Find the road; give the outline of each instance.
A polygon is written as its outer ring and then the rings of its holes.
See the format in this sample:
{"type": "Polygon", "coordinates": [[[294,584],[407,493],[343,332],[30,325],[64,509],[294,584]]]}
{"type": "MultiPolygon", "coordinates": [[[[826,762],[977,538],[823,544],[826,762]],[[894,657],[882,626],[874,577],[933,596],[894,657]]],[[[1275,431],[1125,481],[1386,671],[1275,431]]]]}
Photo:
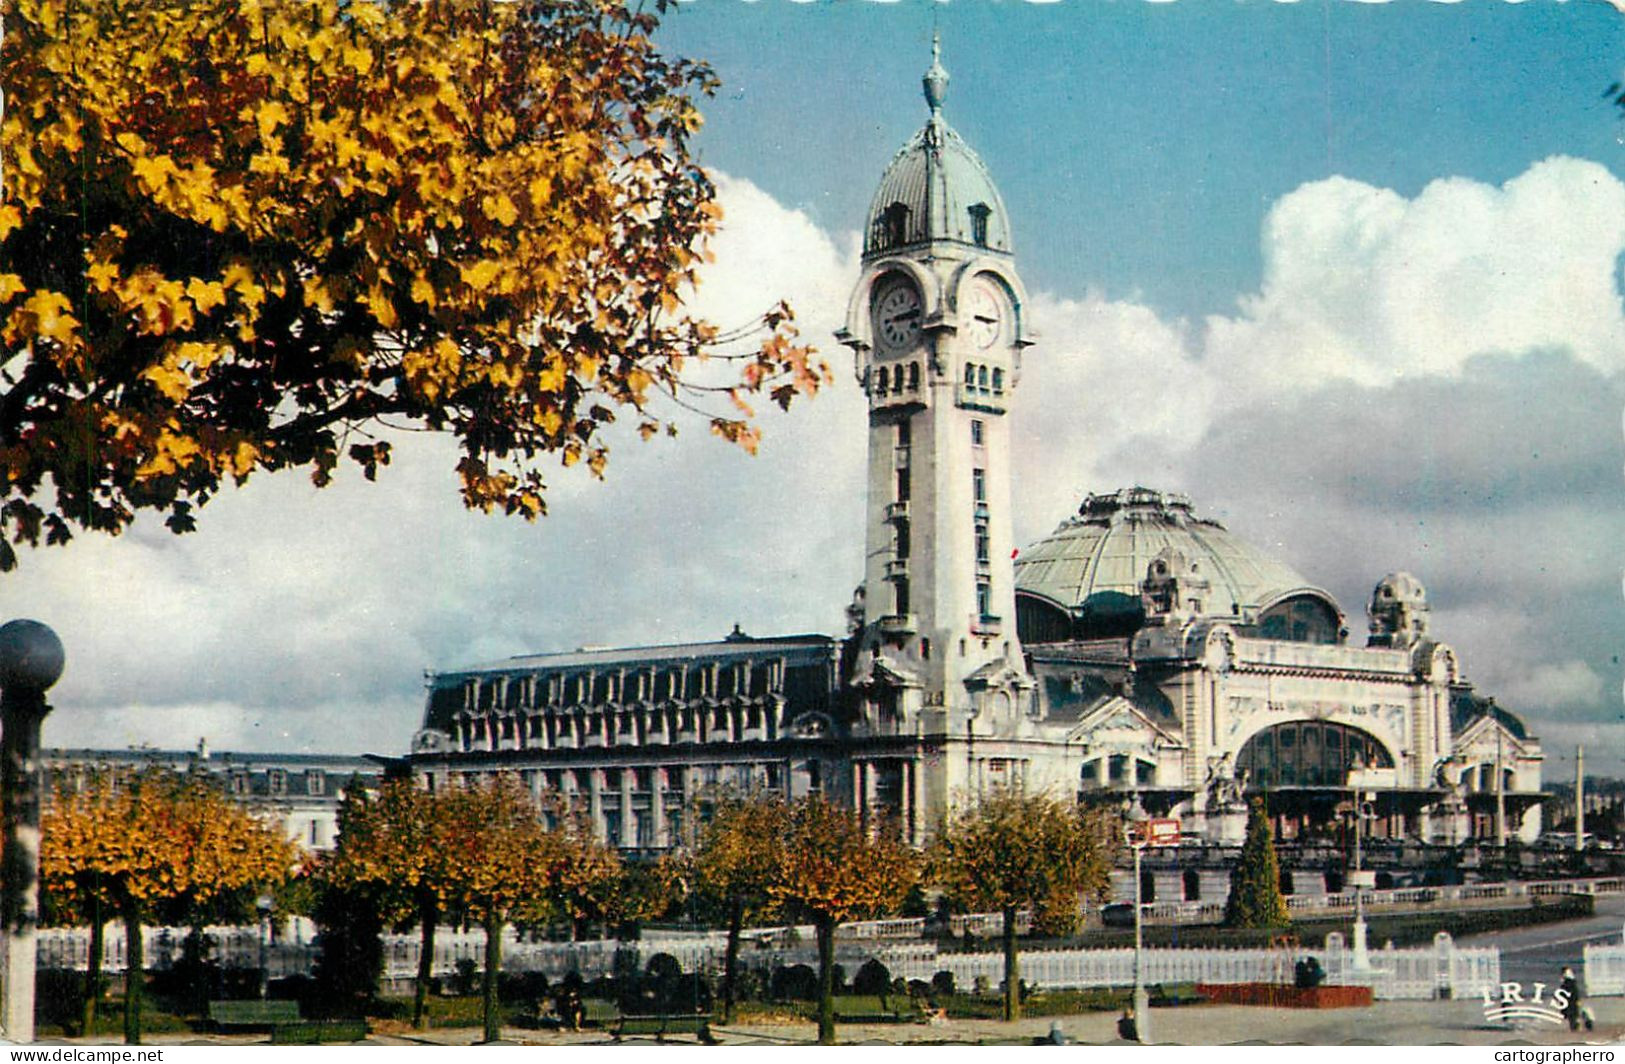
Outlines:
{"type": "Polygon", "coordinates": [[[1625,897],[1605,896],[1597,898],[1596,910],[1593,916],[1577,920],[1464,936],[1457,944],[1465,946],[1497,946],[1501,951],[1501,970],[1503,979],[1528,983],[1539,981],[1555,986],[1565,966],[1573,968],[1578,975],[1583,975],[1583,945],[1588,942],[1619,942],[1625,929],[1625,897]]]}

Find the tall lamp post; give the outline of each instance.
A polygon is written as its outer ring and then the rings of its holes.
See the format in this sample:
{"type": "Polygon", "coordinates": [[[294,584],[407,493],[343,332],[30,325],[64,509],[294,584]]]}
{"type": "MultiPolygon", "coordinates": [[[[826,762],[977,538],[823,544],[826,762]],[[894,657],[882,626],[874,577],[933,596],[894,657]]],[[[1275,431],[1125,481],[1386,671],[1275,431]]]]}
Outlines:
{"type": "Polygon", "coordinates": [[[3,818],[3,837],[0,841],[0,933],[5,954],[0,969],[0,1025],[6,1038],[19,1044],[34,1041],[36,934],[39,918],[39,833],[42,787],[38,762],[41,724],[50,708],[43,695],[61,676],[66,657],[60,640],[48,626],[32,620],[14,620],[0,627],[0,814],[3,818]]]}
{"type": "Polygon", "coordinates": [[[258,997],[263,1000],[267,997],[269,977],[269,951],[271,932],[271,920],[275,900],[267,893],[262,893],[256,900],[256,907],[259,917],[259,959],[258,997]]]}

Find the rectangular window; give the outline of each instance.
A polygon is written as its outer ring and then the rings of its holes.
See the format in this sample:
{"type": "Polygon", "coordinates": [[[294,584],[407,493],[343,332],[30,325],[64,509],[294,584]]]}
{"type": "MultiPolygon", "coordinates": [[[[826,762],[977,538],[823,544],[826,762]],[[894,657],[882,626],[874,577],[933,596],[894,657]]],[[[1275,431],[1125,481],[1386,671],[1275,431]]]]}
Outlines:
{"type": "Polygon", "coordinates": [[[604,816],[605,834],[605,843],[611,847],[619,847],[622,843],[622,820],[619,812],[605,812],[604,816]]]}
{"type": "Polygon", "coordinates": [[[973,497],[975,502],[984,504],[987,500],[986,485],[986,474],[984,469],[978,468],[973,470],[973,497]]]}
{"type": "Polygon", "coordinates": [[[286,772],[282,769],[272,769],[267,772],[268,792],[273,795],[281,795],[286,793],[286,772]]]}
{"type": "Polygon", "coordinates": [[[896,522],[896,557],[900,560],[907,560],[910,556],[910,532],[909,523],[905,520],[896,522]]]}
{"type": "Polygon", "coordinates": [[[306,778],[308,795],[319,796],[326,794],[325,779],[325,773],[321,770],[308,770],[306,778]]]}
{"type": "Polygon", "coordinates": [[[896,471],[896,497],[898,502],[907,502],[910,498],[910,470],[906,466],[896,471]]]}
{"type": "Polygon", "coordinates": [[[895,615],[900,617],[908,614],[910,607],[909,583],[907,579],[898,579],[893,581],[895,593],[895,615]]]}
{"type": "Polygon", "coordinates": [[[973,446],[980,447],[984,445],[985,441],[985,423],[980,419],[973,419],[971,422],[971,439],[973,446]]]}
{"type": "Polygon", "coordinates": [[[911,420],[905,417],[897,422],[896,429],[896,445],[900,448],[908,448],[911,443],[911,420]]]}
{"type": "Polygon", "coordinates": [[[976,586],[977,590],[977,605],[979,614],[983,619],[991,616],[991,585],[984,581],[979,581],[976,586]]]}
{"type": "Polygon", "coordinates": [[[984,565],[990,563],[990,537],[988,525],[984,522],[978,521],[975,527],[975,537],[976,561],[984,565]]]}

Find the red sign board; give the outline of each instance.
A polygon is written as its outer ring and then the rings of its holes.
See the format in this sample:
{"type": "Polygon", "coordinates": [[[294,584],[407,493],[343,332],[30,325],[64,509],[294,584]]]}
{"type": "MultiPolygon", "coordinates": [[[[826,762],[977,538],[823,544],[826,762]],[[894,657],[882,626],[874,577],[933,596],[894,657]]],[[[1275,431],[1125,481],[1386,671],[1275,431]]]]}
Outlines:
{"type": "Polygon", "coordinates": [[[1129,828],[1131,840],[1135,845],[1156,846],[1174,846],[1179,844],[1181,836],[1180,820],[1168,818],[1155,818],[1132,823],[1129,828]]]}

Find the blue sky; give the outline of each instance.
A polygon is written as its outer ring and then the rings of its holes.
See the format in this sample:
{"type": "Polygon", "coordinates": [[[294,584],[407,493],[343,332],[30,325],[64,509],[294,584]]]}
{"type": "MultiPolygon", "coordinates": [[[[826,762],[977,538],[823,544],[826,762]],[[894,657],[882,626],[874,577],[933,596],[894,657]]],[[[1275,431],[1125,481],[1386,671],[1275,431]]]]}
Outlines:
{"type": "Polygon", "coordinates": [[[1113,294],[1138,293],[1153,306],[1187,315],[1223,310],[1259,280],[1259,223],[1271,202],[1300,184],[1336,173],[1411,195],[1440,175],[1459,175],[1499,184],[1546,155],[1618,156],[1618,128],[1600,94],[1620,66],[1625,27],[1617,11],[1596,0],[1455,3],[1256,2],[858,3],[692,0],[667,19],[665,37],[678,52],[706,57],[723,81],[698,144],[706,163],[743,176],[826,227],[851,227],[864,211],[881,167],[923,115],[918,85],[935,25],[953,78],[945,114],[990,164],[1014,219],[1027,281],[1052,290],[1096,285],[1113,294]]]}
{"type": "Polygon", "coordinates": [[[422,673],[524,652],[720,638],[737,622],[753,634],[843,630],[843,609],[861,575],[865,414],[846,353],[831,342],[857,271],[854,239],[885,164],[926,118],[919,88],[935,24],[952,82],[944,114],[985,160],[1005,197],[1040,342],[1027,356],[1013,430],[1017,542],[1044,536],[1089,493],[1138,483],[1175,490],[1337,596],[1359,643],[1369,589],[1388,570],[1409,569],[1430,589],[1435,635],[1457,647],[1471,680],[1532,721],[1559,776],[1575,742],[1588,742],[1592,770],[1625,775],[1620,412],[1625,403],[1625,316],[1618,273],[1625,242],[1624,128],[1600,96],[1625,65],[1625,18],[1601,1],[1323,2],[796,3],[694,0],[669,14],[662,45],[711,62],[724,82],[697,145],[727,213],[696,308],[723,325],[742,323],[785,296],[837,371],[834,387],[788,414],[764,416],[762,453],[750,459],[693,425],[675,441],[617,446],[603,484],[573,470],[553,476],[550,516],[536,525],[463,513],[445,441],[405,438],[375,487],[348,471],[323,492],[297,474],[260,478],[209,503],[196,534],[178,539],[147,519],[126,535],[31,553],[4,586],[9,611],[53,624],[70,660],[44,733],[47,743],[309,750],[403,752],[422,714],[422,673]]]}

